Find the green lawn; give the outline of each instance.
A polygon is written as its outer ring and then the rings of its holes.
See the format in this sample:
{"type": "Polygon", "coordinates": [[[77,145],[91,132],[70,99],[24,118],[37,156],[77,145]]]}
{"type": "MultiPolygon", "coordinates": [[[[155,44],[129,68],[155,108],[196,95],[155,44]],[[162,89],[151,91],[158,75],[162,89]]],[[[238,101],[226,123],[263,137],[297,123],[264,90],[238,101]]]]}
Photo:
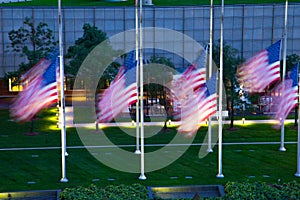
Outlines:
{"type": "MultiPolygon", "coordinates": [[[[62,5],[65,6],[133,6],[134,4],[134,0],[130,0],[121,2],[110,2],[103,0],[62,0],[62,5]]],[[[209,0],[200,0],[202,1],[194,0],[153,0],[152,3],[156,6],[181,6],[202,5],[207,5],[211,4],[209,0]]],[[[32,0],[32,1],[21,3],[12,3],[4,4],[2,5],[27,6],[57,6],[57,0],[32,0]]],[[[225,0],[225,4],[251,4],[272,3],[282,3],[285,1],[279,0],[264,0],[260,1],[254,0],[225,0]]],[[[221,4],[221,0],[215,0],[213,4],[221,4]]],[[[288,2],[299,2],[299,0],[291,0],[288,2]]]]}
{"type": "MultiPolygon", "coordinates": [[[[147,180],[140,182],[138,173],[125,173],[107,167],[96,159],[85,148],[69,148],[66,164],[68,183],[60,183],[61,173],[61,149],[12,151],[0,150],[0,192],[6,191],[46,189],[59,189],[81,185],[86,186],[92,183],[102,186],[110,184],[125,184],[140,183],[147,186],[158,186],[208,184],[224,184],[229,181],[264,181],[268,183],[286,182],[299,179],[294,176],[296,169],[296,144],[286,144],[287,152],[278,152],[279,144],[265,145],[253,145],[223,145],[223,172],[226,178],[222,179],[215,178],[218,171],[218,150],[216,145],[213,152],[201,159],[198,156],[201,145],[191,146],[180,158],[170,165],[157,171],[146,173],[147,180]],[[112,178],[116,180],[107,180],[112,178]]],[[[29,131],[31,123],[20,124],[10,121],[7,110],[0,110],[0,148],[43,147],[60,147],[60,130],[56,128],[55,116],[55,108],[39,113],[38,120],[34,121],[34,131],[39,132],[39,136],[25,136],[24,133],[29,131]]],[[[227,126],[224,127],[223,138],[225,143],[242,142],[278,142],[280,138],[279,130],[274,130],[270,124],[257,124],[245,126],[236,126],[237,131],[229,131],[227,126]]],[[[109,127],[104,129],[105,134],[115,145],[128,144],[135,144],[135,138],[126,134],[121,129],[109,127]]],[[[145,144],[167,144],[176,134],[176,128],[170,128],[168,132],[161,132],[145,140],[145,144]]],[[[67,128],[67,146],[82,146],[81,142],[75,128],[67,128]]],[[[285,140],[289,142],[295,142],[297,137],[297,131],[290,128],[291,124],[286,124],[285,140]]],[[[194,141],[194,145],[201,143],[208,127],[201,127],[194,141]]],[[[145,147],[146,152],[158,150],[163,147],[145,147]]],[[[123,149],[133,152],[135,147],[129,147],[123,149]]],[[[93,132],[89,128],[88,132],[93,132]]]]}

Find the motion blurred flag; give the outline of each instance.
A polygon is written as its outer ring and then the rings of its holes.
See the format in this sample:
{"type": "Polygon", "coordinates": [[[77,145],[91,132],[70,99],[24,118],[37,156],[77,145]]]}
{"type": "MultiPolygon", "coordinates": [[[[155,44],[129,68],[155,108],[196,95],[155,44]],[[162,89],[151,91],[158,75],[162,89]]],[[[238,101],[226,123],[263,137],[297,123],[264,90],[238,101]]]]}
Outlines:
{"type": "Polygon", "coordinates": [[[118,115],[129,106],[137,102],[138,96],[137,92],[136,73],[136,66],[137,62],[135,60],[135,52],[133,51],[128,54],[124,66],[121,67],[117,75],[114,80],[111,84],[105,91],[102,95],[102,98],[98,98],[97,104],[97,108],[98,112],[96,111],[97,118],[97,122],[110,122],[118,115]]]}
{"type": "Polygon", "coordinates": [[[260,92],[264,92],[265,88],[275,82],[280,80],[280,60],[281,44],[281,40],[280,40],[269,47],[261,51],[249,59],[239,68],[237,73],[239,81],[244,87],[247,91],[251,93],[260,92]]]}
{"type": "Polygon", "coordinates": [[[179,132],[186,134],[190,136],[196,133],[198,129],[200,124],[202,123],[211,116],[216,113],[217,109],[217,98],[216,91],[217,79],[218,73],[215,73],[209,80],[192,95],[190,95],[187,99],[183,100],[182,104],[181,119],[181,124],[178,129],[179,132]]]}
{"type": "Polygon", "coordinates": [[[40,77],[40,76],[47,68],[52,62],[52,60],[48,60],[47,58],[42,58],[40,61],[21,76],[21,80],[22,84],[26,86],[28,84],[36,79],[40,77]]]}
{"type": "Polygon", "coordinates": [[[175,82],[175,90],[173,90],[177,93],[174,95],[178,98],[184,98],[190,93],[194,93],[192,92],[196,91],[205,84],[206,78],[206,70],[207,52],[207,48],[204,49],[204,50],[199,56],[196,61],[187,68],[183,73],[175,82]]]}
{"type": "Polygon", "coordinates": [[[200,113],[199,123],[205,122],[205,120],[209,118],[211,116],[216,113],[217,109],[217,95],[216,90],[218,73],[217,71],[206,83],[206,89],[204,102],[203,100],[201,105],[199,103],[200,113]]]}
{"type": "Polygon", "coordinates": [[[31,120],[41,109],[45,108],[58,101],[57,83],[56,79],[57,79],[58,58],[56,55],[52,60],[44,58],[41,61],[25,74],[26,75],[23,79],[26,83],[24,90],[19,93],[15,100],[10,109],[11,117],[19,122],[25,122],[31,120]]]}
{"type": "Polygon", "coordinates": [[[281,83],[276,89],[275,87],[275,91],[280,94],[276,99],[275,97],[275,102],[277,110],[276,109],[275,119],[280,120],[278,121],[285,120],[288,115],[292,109],[296,107],[298,103],[298,72],[299,64],[296,64],[296,65],[288,75],[284,82],[284,84],[281,83]]]}

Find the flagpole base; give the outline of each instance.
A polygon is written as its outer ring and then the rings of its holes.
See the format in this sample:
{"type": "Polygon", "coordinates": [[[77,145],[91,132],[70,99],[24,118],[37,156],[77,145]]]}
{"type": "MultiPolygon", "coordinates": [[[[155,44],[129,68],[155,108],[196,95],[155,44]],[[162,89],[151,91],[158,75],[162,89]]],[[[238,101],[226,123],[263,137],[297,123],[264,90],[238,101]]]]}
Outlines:
{"type": "Polygon", "coordinates": [[[282,146],[279,148],[279,151],[284,152],[286,151],[286,148],[282,146]]]}
{"type": "Polygon", "coordinates": [[[209,153],[213,152],[214,151],[210,148],[209,148],[205,151],[209,153]]]}
{"type": "Polygon", "coordinates": [[[142,153],[141,152],[140,150],[135,150],[134,154],[138,155],[142,153]]]}
{"type": "Polygon", "coordinates": [[[142,173],[139,177],[139,180],[146,180],[147,179],[145,175],[143,174],[142,173]]]}
{"type": "Polygon", "coordinates": [[[300,177],[300,172],[296,172],[294,175],[294,176],[299,177],[300,177]]]}
{"type": "Polygon", "coordinates": [[[67,178],[63,178],[59,181],[64,183],[68,182],[68,179],[67,178]]]}
{"type": "Polygon", "coordinates": [[[222,174],[217,174],[216,177],[219,178],[224,178],[224,175],[222,174]]]}

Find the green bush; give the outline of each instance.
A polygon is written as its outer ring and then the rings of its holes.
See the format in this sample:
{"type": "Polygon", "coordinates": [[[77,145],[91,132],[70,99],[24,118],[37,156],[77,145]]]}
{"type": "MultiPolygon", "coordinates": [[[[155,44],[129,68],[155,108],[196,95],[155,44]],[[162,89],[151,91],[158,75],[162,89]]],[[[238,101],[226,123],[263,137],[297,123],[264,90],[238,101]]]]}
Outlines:
{"type": "MultiPolygon", "coordinates": [[[[223,199],[228,200],[244,199],[251,200],[295,200],[300,199],[300,184],[295,181],[289,183],[269,185],[264,182],[258,182],[250,183],[249,181],[240,183],[236,182],[228,182],[225,186],[226,197],[222,197],[206,198],[201,198],[199,199],[219,200],[223,199]]],[[[75,188],[67,188],[62,191],[60,195],[61,200],[116,200],[124,199],[129,200],[143,200],[148,199],[148,193],[146,187],[139,184],[134,184],[132,185],[120,185],[116,186],[112,185],[107,186],[104,188],[100,188],[94,185],[89,185],[91,186],[85,188],[80,186],[75,188]]]]}
{"type": "Polygon", "coordinates": [[[300,199],[300,184],[295,181],[284,184],[280,185],[280,184],[269,185],[263,182],[256,182],[252,183],[248,182],[239,183],[235,182],[228,182],[225,187],[225,190],[226,194],[225,199],[237,199],[260,200],[293,200],[300,199]]]}
{"type": "Polygon", "coordinates": [[[81,186],[74,188],[67,188],[62,191],[60,195],[61,200],[79,200],[77,199],[84,200],[109,200],[118,200],[122,199],[133,200],[143,200],[148,198],[148,196],[147,189],[143,186],[139,184],[134,184],[129,186],[127,185],[123,185],[115,186],[111,185],[107,186],[104,188],[100,188],[93,184],[88,187],[81,187],[81,186]]]}

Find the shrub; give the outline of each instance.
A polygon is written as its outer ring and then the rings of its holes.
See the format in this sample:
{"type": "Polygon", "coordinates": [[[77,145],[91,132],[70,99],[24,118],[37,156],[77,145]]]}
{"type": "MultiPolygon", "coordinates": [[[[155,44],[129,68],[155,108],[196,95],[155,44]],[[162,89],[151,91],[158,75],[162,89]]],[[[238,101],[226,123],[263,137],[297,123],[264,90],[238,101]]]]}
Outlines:
{"type": "Polygon", "coordinates": [[[115,200],[125,199],[130,200],[143,200],[148,198],[148,196],[147,189],[143,186],[139,184],[134,184],[130,186],[126,185],[113,186],[113,185],[106,186],[105,188],[100,188],[92,184],[88,187],[84,187],[80,186],[75,188],[67,188],[62,191],[60,195],[61,200],[73,200],[77,199],[88,200],[100,200],[104,199],[115,200]]]}
{"type": "Polygon", "coordinates": [[[295,181],[280,185],[279,184],[269,185],[263,182],[256,182],[252,183],[248,182],[239,183],[235,182],[228,182],[225,187],[225,190],[226,194],[225,199],[238,199],[261,200],[288,200],[295,199],[295,200],[300,198],[300,184],[295,181]]]}

